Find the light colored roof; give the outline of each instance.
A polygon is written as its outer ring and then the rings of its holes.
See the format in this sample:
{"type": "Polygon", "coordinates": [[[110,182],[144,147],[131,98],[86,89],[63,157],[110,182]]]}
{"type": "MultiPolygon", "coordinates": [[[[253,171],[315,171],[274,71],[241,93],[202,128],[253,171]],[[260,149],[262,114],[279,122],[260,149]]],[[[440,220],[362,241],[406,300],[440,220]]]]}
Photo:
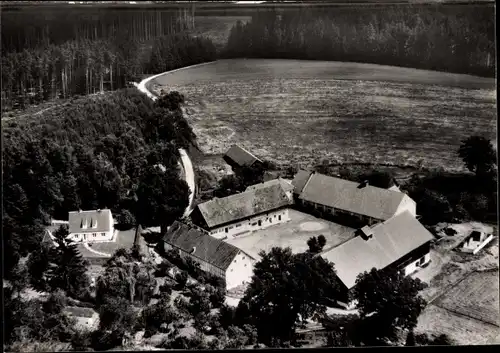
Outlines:
{"type": "Polygon", "coordinates": [[[280,184],[271,184],[233,195],[223,198],[216,198],[201,204],[197,205],[198,208],[208,226],[211,227],[222,225],[276,209],[290,204],[291,202],[280,184]]]}
{"type": "Polygon", "coordinates": [[[110,217],[111,211],[108,209],[100,209],[102,210],[79,211],[75,211],[69,212],[69,233],[82,233],[87,232],[91,233],[96,232],[105,232],[111,230],[112,224],[110,224],[110,217]],[[86,229],[81,227],[86,224],[86,229]]]}
{"type": "Polygon", "coordinates": [[[255,190],[263,188],[274,185],[280,185],[286,193],[287,192],[291,191],[294,189],[293,185],[281,178],[276,178],[278,179],[274,179],[261,183],[252,185],[247,187],[245,191],[255,190]]]}
{"type": "Polygon", "coordinates": [[[415,218],[407,211],[406,211],[386,221],[378,224],[372,227],[373,237],[366,241],[362,237],[358,236],[332,249],[321,254],[323,258],[334,263],[338,278],[349,288],[354,287],[357,276],[365,271],[369,271],[373,268],[382,269],[386,267],[420,246],[433,239],[431,233],[415,218]]]}
{"type": "Polygon", "coordinates": [[[80,317],[90,318],[93,316],[98,313],[93,309],[91,308],[77,307],[69,306],[71,307],[67,307],[63,310],[71,316],[80,317]]]}
{"type": "Polygon", "coordinates": [[[256,161],[260,161],[258,158],[248,151],[241,147],[237,145],[233,145],[227,152],[225,156],[229,158],[233,161],[240,166],[250,166],[256,161]]]}
{"type": "Polygon", "coordinates": [[[359,183],[354,182],[317,173],[313,173],[303,189],[299,197],[300,199],[370,217],[377,219],[386,220],[395,215],[396,211],[403,200],[409,197],[403,193],[367,185],[359,189],[359,183]]]}
{"type": "Polygon", "coordinates": [[[294,186],[294,192],[298,194],[300,194],[312,173],[313,172],[303,170],[299,170],[292,181],[292,185],[294,186]]]}
{"type": "Polygon", "coordinates": [[[221,240],[215,238],[200,231],[190,227],[180,222],[175,221],[172,226],[168,229],[163,238],[163,241],[186,252],[187,252],[212,265],[221,269],[226,270],[240,251],[238,248],[221,240]]]}

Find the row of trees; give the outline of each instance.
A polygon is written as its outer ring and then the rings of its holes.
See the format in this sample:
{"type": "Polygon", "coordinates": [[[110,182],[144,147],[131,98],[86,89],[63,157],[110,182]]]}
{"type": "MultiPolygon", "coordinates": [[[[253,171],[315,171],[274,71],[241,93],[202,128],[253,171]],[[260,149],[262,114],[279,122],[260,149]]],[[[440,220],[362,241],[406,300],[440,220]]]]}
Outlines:
{"type": "Polygon", "coordinates": [[[5,109],[10,106],[24,105],[57,98],[66,98],[75,95],[82,95],[116,89],[125,87],[130,80],[137,80],[139,75],[145,72],[157,73],[172,69],[215,59],[215,49],[211,41],[207,39],[174,34],[161,37],[153,45],[153,54],[150,62],[142,62],[140,52],[140,43],[130,38],[129,31],[125,31],[114,37],[93,40],[87,39],[72,40],[56,45],[50,45],[8,53],[2,57],[2,102],[5,109]]]}
{"type": "Polygon", "coordinates": [[[252,20],[245,24],[239,22],[231,29],[225,54],[230,57],[283,58],[366,62],[481,75],[493,77],[495,73],[495,39],[493,8],[489,6],[428,6],[368,7],[341,7],[327,10],[310,8],[304,9],[288,9],[279,14],[274,10],[260,11],[252,16],[252,20]]]}
{"type": "Polygon", "coordinates": [[[47,46],[51,44],[60,45],[68,41],[108,39],[119,33],[128,33],[128,41],[144,41],[194,28],[194,7],[163,10],[154,9],[150,10],[98,8],[92,7],[68,8],[58,7],[46,8],[42,7],[8,8],[2,9],[1,17],[2,23],[2,53],[9,52],[19,52],[24,50],[47,46]]]}
{"type": "Polygon", "coordinates": [[[162,97],[154,103],[146,96],[134,89],[125,89],[103,96],[79,98],[70,105],[58,107],[46,112],[35,121],[18,119],[3,126],[3,237],[6,257],[4,263],[7,277],[18,260],[38,248],[44,232],[44,226],[52,217],[56,219],[67,219],[68,211],[82,209],[110,208],[118,217],[119,222],[133,224],[137,221],[144,226],[169,224],[181,216],[188,202],[188,186],[178,175],[178,148],[186,148],[194,142],[195,136],[182,114],[180,107],[183,97],[175,93],[162,97]]]}

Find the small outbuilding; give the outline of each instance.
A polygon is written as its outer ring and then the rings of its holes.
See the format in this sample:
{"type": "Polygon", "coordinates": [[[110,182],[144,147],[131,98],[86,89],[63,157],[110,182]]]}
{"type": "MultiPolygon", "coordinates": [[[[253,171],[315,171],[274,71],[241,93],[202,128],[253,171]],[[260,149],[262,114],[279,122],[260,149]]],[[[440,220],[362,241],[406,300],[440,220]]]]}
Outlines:
{"type": "Polygon", "coordinates": [[[251,167],[257,164],[262,164],[262,161],[254,155],[245,149],[237,145],[233,145],[226,153],[223,158],[225,162],[231,166],[234,169],[232,170],[244,167],[251,167]]]}

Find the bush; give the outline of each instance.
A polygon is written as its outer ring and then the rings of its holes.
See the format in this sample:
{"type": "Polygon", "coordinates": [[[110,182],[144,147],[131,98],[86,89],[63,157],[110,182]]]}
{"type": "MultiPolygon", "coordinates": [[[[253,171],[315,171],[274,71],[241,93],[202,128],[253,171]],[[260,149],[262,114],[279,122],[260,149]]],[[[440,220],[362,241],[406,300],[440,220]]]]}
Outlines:
{"type": "Polygon", "coordinates": [[[224,304],[225,300],[225,293],[223,290],[219,289],[215,289],[210,293],[209,298],[210,302],[213,308],[219,308],[224,304]]]}
{"type": "Polygon", "coordinates": [[[120,230],[127,230],[131,228],[136,224],[136,220],[134,216],[130,211],[126,209],[122,209],[119,214],[117,218],[117,223],[116,228],[120,230]]]}
{"type": "Polygon", "coordinates": [[[188,280],[188,274],[184,271],[182,271],[176,275],[175,278],[178,284],[178,288],[180,289],[184,289],[188,280]]]}

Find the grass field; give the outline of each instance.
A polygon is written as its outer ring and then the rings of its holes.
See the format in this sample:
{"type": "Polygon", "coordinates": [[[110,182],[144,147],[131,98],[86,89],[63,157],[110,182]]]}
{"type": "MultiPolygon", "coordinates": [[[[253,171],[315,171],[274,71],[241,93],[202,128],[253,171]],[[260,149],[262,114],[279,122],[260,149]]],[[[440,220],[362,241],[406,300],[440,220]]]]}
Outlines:
{"type": "Polygon", "coordinates": [[[494,138],[496,129],[496,96],[494,80],[471,76],[366,64],[290,60],[236,59],[221,61],[164,75],[150,82],[149,88],[156,92],[161,88],[180,91],[187,97],[186,116],[193,127],[204,153],[224,153],[231,144],[238,143],[259,156],[286,165],[293,163],[303,166],[318,164],[325,160],[331,163],[361,163],[366,162],[399,165],[416,165],[421,159],[424,166],[457,170],[463,167],[456,153],[461,140],[473,134],[494,138]]]}

